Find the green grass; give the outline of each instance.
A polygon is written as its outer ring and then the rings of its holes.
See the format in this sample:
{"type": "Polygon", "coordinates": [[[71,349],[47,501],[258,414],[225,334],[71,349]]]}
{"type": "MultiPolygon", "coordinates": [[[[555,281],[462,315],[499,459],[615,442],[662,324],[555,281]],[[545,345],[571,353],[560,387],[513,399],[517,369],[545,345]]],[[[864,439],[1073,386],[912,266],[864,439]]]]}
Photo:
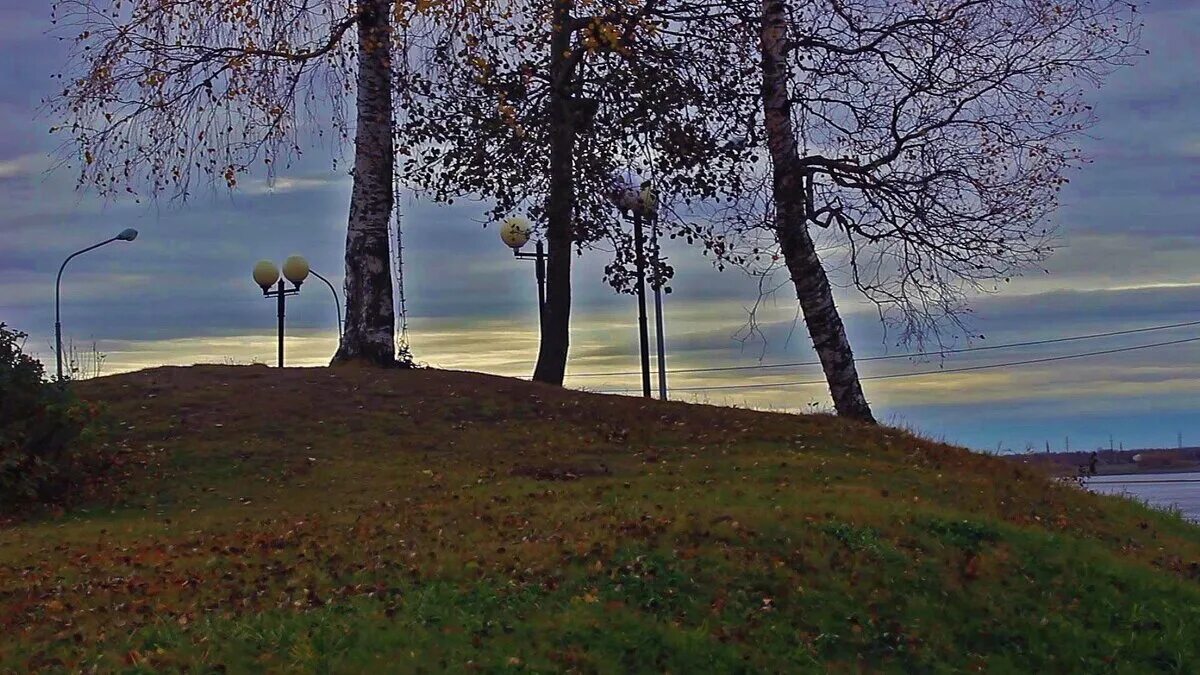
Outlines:
{"type": "Polygon", "coordinates": [[[0,529],[0,671],[56,670],[234,672],[527,671],[646,672],[1198,672],[1200,656],[1200,529],[1168,514],[1054,484],[1010,462],[824,416],[792,416],[576,393],[503,378],[452,372],[198,367],[157,369],[79,384],[83,396],[106,403],[121,452],[111,495],[61,515],[32,518],[0,529]]]}

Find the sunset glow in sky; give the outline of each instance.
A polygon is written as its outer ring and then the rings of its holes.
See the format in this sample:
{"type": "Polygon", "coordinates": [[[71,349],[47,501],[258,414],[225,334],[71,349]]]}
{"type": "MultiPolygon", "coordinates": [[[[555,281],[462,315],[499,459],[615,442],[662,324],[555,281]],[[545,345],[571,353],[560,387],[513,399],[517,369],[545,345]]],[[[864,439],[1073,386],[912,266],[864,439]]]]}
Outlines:
{"type": "MultiPolygon", "coordinates": [[[[249,277],[254,262],[301,253],[339,286],[350,178],[320,152],[269,184],[260,176],[236,190],[198,194],[185,204],[107,204],[75,188],[71,170],[52,170],[55,143],[38,108],[64,55],[50,36],[47,3],[0,0],[0,320],[31,335],[28,346],[52,367],[54,275],[66,254],[133,226],[142,233],[134,244],[114,244],[73,261],[64,279],[63,319],[66,336],[106,353],[105,374],[163,364],[274,362],[275,313],[249,277]]],[[[1115,75],[1093,98],[1100,121],[1084,144],[1093,162],[1072,176],[1060,209],[1061,248],[1046,266],[976,299],[972,327],[986,338],[971,347],[1200,321],[1200,2],[1166,1],[1144,10],[1146,57],[1115,75]]],[[[1061,448],[1068,435],[1073,448],[1107,447],[1110,435],[1127,446],[1174,446],[1179,432],[1185,444],[1200,445],[1200,343],[1195,343],[1025,366],[863,382],[879,419],[980,449],[1061,448]]],[[[418,361],[432,366],[528,377],[537,350],[536,297],[531,263],[514,260],[492,227],[483,228],[483,206],[467,203],[443,206],[404,197],[406,276],[411,345],[418,361]]],[[[738,272],[717,272],[695,248],[667,247],[678,274],[666,308],[669,367],[679,369],[810,361],[814,354],[786,285],[759,308],[763,336],[740,340],[758,283],[738,272]]],[[[575,270],[574,330],[568,385],[602,391],[639,387],[637,375],[582,377],[584,373],[637,370],[636,311],[632,296],[617,296],[600,281],[607,254],[597,251],[581,258],[575,270]]],[[[1016,349],[951,355],[940,361],[864,361],[859,373],[874,376],[1043,358],[1200,336],[1198,327],[1016,349]]],[[[289,304],[289,358],[291,365],[324,365],[336,347],[334,308],[327,287],[312,282],[289,304]]],[[[822,384],[679,392],[675,399],[782,410],[822,409],[828,405],[822,384]]],[[[846,288],[838,296],[858,357],[904,352],[885,336],[873,308],[846,288]]],[[[673,388],[819,381],[819,367],[672,374],[673,388]]]]}

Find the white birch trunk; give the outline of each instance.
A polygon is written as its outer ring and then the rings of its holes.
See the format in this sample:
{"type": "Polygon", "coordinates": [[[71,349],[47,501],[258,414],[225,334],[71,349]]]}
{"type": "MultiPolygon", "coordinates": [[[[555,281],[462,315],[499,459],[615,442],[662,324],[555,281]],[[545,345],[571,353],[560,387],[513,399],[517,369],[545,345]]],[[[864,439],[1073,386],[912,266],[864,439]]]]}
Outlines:
{"type": "Polygon", "coordinates": [[[851,348],[835,303],[827,276],[808,230],[804,182],[791,115],[786,56],[787,26],[787,0],[764,0],[760,45],[763,76],[762,91],[767,142],[773,169],[773,191],[776,213],[776,234],[811,338],[824,372],[835,408],[839,415],[874,423],[874,419],[860,384],[851,348]]]}
{"type": "Polygon", "coordinates": [[[345,281],[346,313],[344,334],[333,363],[362,362],[385,366],[395,365],[395,323],[388,229],[394,202],[393,179],[391,43],[391,0],[361,0],[358,28],[357,110],[352,194],[350,204],[345,257],[346,270],[345,281]]]}

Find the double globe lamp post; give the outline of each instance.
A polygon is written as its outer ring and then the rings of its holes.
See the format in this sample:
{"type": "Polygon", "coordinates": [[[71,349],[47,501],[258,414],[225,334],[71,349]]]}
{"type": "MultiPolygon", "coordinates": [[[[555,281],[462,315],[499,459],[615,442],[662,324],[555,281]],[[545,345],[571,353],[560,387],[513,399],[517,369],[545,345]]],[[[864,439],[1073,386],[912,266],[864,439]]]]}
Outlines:
{"type": "Polygon", "coordinates": [[[264,297],[277,299],[278,336],[278,367],[284,367],[284,337],[285,331],[286,297],[300,293],[301,286],[310,274],[325,283],[332,293],[337,311],[339,341],[342,334],[342,317],[340,300],[335,288],[328,279],[311,268],[307,260],[300,255],[292,255],[285,260],[282,269],[282,279],[279,270],[270,260],[261,260],[254,266],[252,274],[254,281],[261,287],[264,297]],[[292,288],[286,288],[285,278],[293,284],[292,288]]]}

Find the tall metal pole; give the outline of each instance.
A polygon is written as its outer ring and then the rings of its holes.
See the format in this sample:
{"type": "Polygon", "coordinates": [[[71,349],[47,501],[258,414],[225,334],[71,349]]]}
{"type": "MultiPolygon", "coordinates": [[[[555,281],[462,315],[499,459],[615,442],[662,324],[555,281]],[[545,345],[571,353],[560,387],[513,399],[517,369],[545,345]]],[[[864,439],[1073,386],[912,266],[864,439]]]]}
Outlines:
{"type": "Polygon", "coordinates": [[[60,385],[64,382],[63,367],[63,356],[60,308],[60,290],[62,276],[66,266],[70,260],[77,256],[118,240],[119,235],[73,253],[66,258],[61,265],[56,278],[55,293],[55,343],[57,379],[60,385]]]}
{"type": "Polygon", "coordinates": [[[283,279],[279,279],[277,289],[278,299],[277,303],[278,331],[278,367],[282,368],[284,365],[284,337],[285,315],[285,285],[283,279]]]}
{"type": "MultiPolygon", "coordinates": [[[[665,361],[664,330],[664,323],[662,299],[662,285],[659,281],[652,284],[654,295],[656,330],[657,361],[658,373],[659,396],[660,400],[668,400],[665,361]]],[[[651,248],[654,258],[654,270],[659,270],[660,252],[658,244],[658,218],[652,214],[651,227],[651,248]]]]}
{"type": "Polygon", "coordinates": [[[643,395],[647,398],[651,398],[651,384],[645,290],[645,262],[644,241],[641,212],[635,208],[633,215],[634,225],[636,280],[636,292],[638,304],[639,337],[643,387],[643,395]]]}
{"type": "Polygon", "coordinates": [[[339,342],[343,332],[343,327],[340,299],[335,288],[329,280],[315,270],[310,269],[310,273],[317,278],[325,283],[329,288],[335,300],[335,306],[337,311],[337,315],[339,336],[339,342]]]}
{"type": "Polygon", "coordinates": [[[60,385],[64,382],[62,364],[62,343],[61,322],[59,319],[59,313],[57,291],[56,293],[56,311],[55,334],[56,356],[57,376],[57,380],[60,385]]]}
{"type": "Polygon", "coordinates": [[[546,264],[544,246],[543,241],[539,239],[535,245],[535,273],[538,287],[539,317],[539,330],[544,331],[546,307],[545,289],[546,283],[546,264]]]}

